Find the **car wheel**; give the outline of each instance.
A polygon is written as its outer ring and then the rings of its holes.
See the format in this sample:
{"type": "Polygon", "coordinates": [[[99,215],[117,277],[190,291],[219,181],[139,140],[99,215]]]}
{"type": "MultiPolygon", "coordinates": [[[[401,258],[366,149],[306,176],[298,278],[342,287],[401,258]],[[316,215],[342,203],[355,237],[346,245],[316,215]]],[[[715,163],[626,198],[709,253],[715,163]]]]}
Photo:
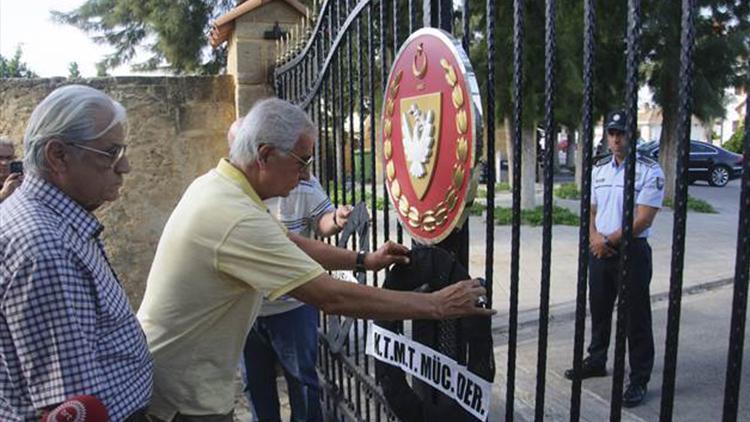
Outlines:
{"type": "Polygon", "coordinates": [[[709,182],[711,186],[720,187],[724,187],[728,183],[730,174],[729,173],[729,169],[723,166],[715,166],[711,171],[709,178],[709,182]]]}

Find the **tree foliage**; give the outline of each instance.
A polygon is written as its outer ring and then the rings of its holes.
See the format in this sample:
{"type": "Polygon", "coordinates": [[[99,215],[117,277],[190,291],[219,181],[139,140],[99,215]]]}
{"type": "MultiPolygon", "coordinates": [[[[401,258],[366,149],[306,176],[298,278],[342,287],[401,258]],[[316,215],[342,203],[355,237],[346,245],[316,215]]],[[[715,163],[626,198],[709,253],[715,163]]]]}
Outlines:
{"type": "Polygon", "coordinates": [[[137,53],[146,59],[131,66],[136,70],[153,70],[159,68],[166,68],[176,73],[194,73],[207,74],[218,73],[226,64],[226,49],[212,49],[208,47],[208,37],[211,22],[234,6],[235,0],[87,0],[84,4],[69,12],[52,12],[55,21],[72,25],[91,35],[94,41],[114,47],[114,52],[106,56],[102,63],[103,68],[110,69],[136,60],[137,53]]]}
{"type": "Polygon", "coordinates": [[[71,79],[77,79],[81,77],[78,64],[77,62],[71,62],[69,65],[68,69],[69,73],[68,78],[71,79]]]}
{"type": "Polygon", "coordinates": [[[38,76],[35,73],[29,69],[26,63],[22,61],[22,51],[20,47],[18,47],[12,58],[6,58],[0,55],[0,78],[34,78],[38,76]]]}
{"type": "MultiPolygon", "coordinates": [[[[694,67],[692,113],[705,123],[724,116],[726,103],[726,88],[742,85],[745,73],[750,39],[750,2],[730,0],[697,0],[698,11],[695,15],[695,39],[693,63],[694,67]]],[[[679,86],[681,17],[680,3],[675,1],[650,0],[644,3],[644,12],[642,46],[643,62],[642,77],[654,93],[654,100],[662,108],[662,128],[660,142],[660,161],[665,173],[665,198],[672,198],[677,157],[678,93],[679,86]]]]}
{"type": "MultiPolygon", "coordinates": [[[[583,7],[581,1],[571,0],[557,1],[556,34],[557,62],[556,67],[555,117],[559,124],[575,128],[580,124],[583,83],[582,73],[583,47],[583,7]]],[[[596,0],[596,60],[593,64],[595,76],[594,99],[595,118],[604,115],[608,110],[621,104],[624,90],[624,5],[606,0],[596,0]]],[[[523,126],[532,128],[544,118],[545,13],[543,0],[526,1],[524,30],[523,79],[522,93],[524,101],[523,116],[523,126]]],[[[500,2],[496,8],[496,77],[495,81],[496,103],[496,118],[503,119],[512,115],[513,76],[513,2],[500,2]]],[[[471,58],[479,78],[482,91],[486,93],[487,67],[487,44],[483,33],[476,33],[470,51],[471,58]]],[[[486,28],[485,5],[481,2],[471,2],[472,26],[478,28],[486,28]]]]}
{"type": "Polygon", "coordinates": [[[740,124],[737,129],[729,140],[722,145],[722,147],[734,153],[743,154],[743,144],[745,133],[744,124],[740,124]]]}

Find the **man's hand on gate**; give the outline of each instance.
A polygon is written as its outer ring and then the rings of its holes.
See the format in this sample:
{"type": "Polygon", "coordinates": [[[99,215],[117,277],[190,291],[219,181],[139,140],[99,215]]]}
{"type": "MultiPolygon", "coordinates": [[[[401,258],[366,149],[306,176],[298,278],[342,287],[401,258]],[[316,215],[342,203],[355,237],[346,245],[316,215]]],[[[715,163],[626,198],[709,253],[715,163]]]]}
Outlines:
{"type": "Polygon", "coordinates": [[[486,303],[486,290],[478,279],[472,279],[470,280],[464,280],[446,287],[432,294],[437,296],[439,313],[439,319],[451,319],[469,316],[488,316],[493,315],[497,312],[492,309],[486,309],[477,305],[484,300],[486,303]]]}
{"type": "Polygon", "coordinates": [[[609,245],[606,239],[601,233],[596,233],[591,236],[590,241],[590,250],[594,256],[601,259],[610,257],[616,254],[616,249],[611,245],[609,245]]]}
{"type": "Polygon", "coordinates": [[[364,261],[364,265],[367,270],[372,270],[376,271],[386,267],[392,264],[409,264],[409,249],[402,245],[389,241],[384,244],[376,251],[366,255],[364,261]]]}

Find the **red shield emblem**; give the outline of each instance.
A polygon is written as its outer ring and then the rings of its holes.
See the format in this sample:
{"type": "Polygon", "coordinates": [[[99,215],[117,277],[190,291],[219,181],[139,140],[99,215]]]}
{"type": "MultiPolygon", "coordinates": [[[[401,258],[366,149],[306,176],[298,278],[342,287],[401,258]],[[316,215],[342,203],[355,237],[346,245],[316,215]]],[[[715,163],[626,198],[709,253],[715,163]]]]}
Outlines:
{"type": "Polygon", "coordinates": [[[459,44],[449,33],[433,28],[424,28],[413,33],[401,48],[393,64],[386,89],[382,116],[383,160],[390,199],[403,225],[414,239],[426,244],[433,244],[441,241],[465,221],[468,211],[465,206],[473,197],[476,185],[475,175],[475,144],[481,120],[478,86],[467,56],[459,44]]]}

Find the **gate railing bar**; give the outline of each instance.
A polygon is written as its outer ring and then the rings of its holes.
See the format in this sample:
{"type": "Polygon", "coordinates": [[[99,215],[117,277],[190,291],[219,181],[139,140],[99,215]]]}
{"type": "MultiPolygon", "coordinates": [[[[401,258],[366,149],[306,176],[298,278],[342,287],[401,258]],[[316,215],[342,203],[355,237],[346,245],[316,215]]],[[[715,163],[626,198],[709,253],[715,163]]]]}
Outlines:
{"type": "MultiPolygon", "coordinates": [[[[372,233],[371,238],[372,250],[376,250],[378,246],[378,228],[376,215],[377,211],[376,145],[375,116],[375,87],[374,83],[375,75],[375,56],[373,39],[374,35],[374,20],[372,3],[370,3],[367,8],[368,30],[368,75],[370,110],[370,146],[371,150],[370,159],[372,173],[370,184],[372,194],[370,208],[373,215],[371,222],[372,233]]],[[[365,355],[364,362],[365,373],[369,375],[370,373],[369,357],[365,355]]],[[[378,287],[378,273],[374,271],[372,273],[373,286],[378,287]]],[[[364,324],[364,329],[365,339],[368,335],[368,329],[367,324],[364,324]]],[[[367,412],[369,415],[369,401],[368,404],[367,412]]]]}
{"type": "MultiPolygon", "coordinates": [[[[486,203],[486,238],[485,275],[488,307],[492,307],[492,288],[494,280],[494,244],[495,214],[494,210],[495,200],[495,184],[496,180],[495,167],[496,152],[495,147],[495,80],[496,72],[495,59],[496,55],[495,44],[495,0],[486,0],[487,21],[486,28],[488,61],[487,66],[487,87],[486,140],[487,161],[486,188],[487,192],[486,203]]],[[[463,39],[464,47],[468,55],[468,34],[469,30],[468,15],[468,0],[464,0],[464,20],[463,25],[464,35],[463,39]]],[[[477,150],[477,156],[481,157],[481,152],[477,150]]]]}
{"type": "MultiPolygon", "coordinates": [[[[333,108],[338,108],[338,144],[337,142],[338,154],[336,157],[337,175],[334,179],[335,195],[336,199],[334,204],[337,206],[346,204],[345,161],[345,157],[346,153],[345,148],[345,117],[346,109],[344,105],[345,89],[344,79],[346,78],[345,65],[346,41],[349,33],[349,29],[345,30],[341,30],[340,33],[342,37],[342,47],[336,54],[337,59],[336,63],[338,88],[338,105],[333,108]]],[[[336,19],[339,25],[346,15],[345,6],[347,0],[336,0],[336,19]]],[[[336,235],[336,242],[338,242],[338,235],[336,235]]]]}
{"type": "MultiPolygon", "coordinates": [[[[365,201],[365,183],[364,148],[364,80],[365,76],[364,65],[363,37],[364,33],[364,19],[360,18],[358,22],[356,42],[358,55],[357,56],[357,68],[359,76],[358,92],[359,132],[358,146],[360,153],[359,173],[361,201],[365,201]]],[[[358,319],[354,322],[355,356],[355,365],[360,366],[360,325],[362,321],[358,319]]],[[[358,379],[356,405],[358,415],[362,410],[359,381],[358,379]]],[[[352,163],[353,181],[357,178],[354,153],[352,156],[352,163]]],[[[357,203],[354,193],[357,187],[353,185],[352,205],[357,203]]],[[[356,251],[358,244],[355,239],[353,243],[356,251]]],[[[352,151],[354,151],[354,139],[352,136],[352,151]]],[[[369,236],[366,232],[365,236],[369,236]]]]}
{"type": "MultiPolygon", "coordinates": [[[[392,0],[392,19],[391,23],[392,31],[392,48],[394,60],[399,50],[400,42],[399,42],[398,19],[399,14],[398,11],[398,0],[392,0]]],[[[396,242],[403,245],[403,229],[398,218],[395,220],[396,230],[396,242]]],[[[384,186],[384,198],[389,198],[384,186]]],[[[383,86],[387,85],[386,81],[383,86]]],[[[423,0],[427,2],[431,0],[423,0]]]]}
{"type": "MultiPolygon", "coordinates": [[[[349,124],[349,136],[351,176],[351,187],[350,204],[356,204],[356,187],[355,156],[354,110],[356,94],[354,88],[354,79],[351,75],[360,75],[361,81],[361,73],[357,72],[354,64],[353,39],[355,32],[358,34],[361,29],[361,19],[358,15],[356,27],[357,31],[352,30],[347,37],[347,54],[348,68],[347,66],[348,82],[349,124]]],[[[353,243],[355,249],[356,247],[356,234],[354,234],[353,243]]],[[[358,35],[357,39],[360,40],[358,35]]]]}
{"type": "MultiPolygon", "coordinates": [[[[593,135],[593,101],[594,63],[596,55],[595,47],[596,21],[595,4],[593,0],[584,0],[584,10],[583,89],[582,130],[583,153],[581,163],[582,168],[581,177],[581,190],[579,232],[578,268],[573,363],[574,373],[580,373],[582,366],[585,326],[588,273],[589,255],[589,238],[591,202],[591,186],[593,135]]],[[[570,422],[578,422],[580,418],[582,380],[578,377],[573,377],[571,393],[570,416],[570,422]]]]}
{"type": "Polygon", "coordinates": [[[324,177],[320,180],[325,182],[323,183],[328,197],[331,198],[330,185],[327,181],[330,180],[331,175],[329,174],[331,161],[329,157],[330,152],[329,149],[331,135],[330,131],[331,123],[329,117],[331,115],[330,111],[331,107],[331,100],[330,95],[332,83],[332,75],[323,75],[324,89],[324,108],[323,106],[324,114],[324,126],[325,130],[324,134],[325,138],[323,143],[319,145],[324,152],[323,158],[324,156],[325,163],[323,166],[323,173],[324,177]]]}
{"type": "Polygon", "coordinates": [[[673,224],[672,251],[669,302],[667,323],[660,417],[660,421],[667,422],[672,420],[677,361],[683,278],[687,209],[688,191],[688,177],[692,107],[693,50],[695,37],[694,24],[695,0],[682,0],[680,69],[679,78],[679,100],[677,136],[678,141],[673,224]]]}
{"type": "MultiPolygon", "coordinates": [[[[743,174],[742,178],[738,234],[734,281],[734,291],[725,389],[723,413],[723,421],[728,422],[733,422],[737,420],[738,405],[744,344],[745,321],[747,309],[748,279],[748,273],[750,269],[750,101],[746,101],[746,110],[744,126],[745,133],[744,138],[743,174]]],[[[750,92],[750,63],[749,61],[746,88],[746,92],[750,92]]]]}
{"type": "MultiPolygon", "coordinates": [[[[470,57],[469,42],[470,23],[470,19],[469,0],[462,0],[462,46],[468,56],[470,57]]],[[[481,151],[477,151],[477,156],[481,157],[481,151]]],[[[492,15],[488,15],[488,18],[492,15]]]]}
{"type": "Polygon", "coordinates": [[[639,48],[641,25],[641,0],[628,0],[627,48],[626,59],[626,92],[625,99],[626,121],[626,138],[631,146],[626,162],[623,204],[622,233],[622,240],[620,246],[619,275],[618,279],[619,291],[618,297],[614,369],[612,387],[610,421],[619,422],[621,418],[622,399],[624,374],[625,340],[628,322],[629,294],[629,287],[631,275],[631,248],[633,237],[633,216],[636,157],[636,135],[638,106],[637,102],[638,80],[639,48]]]}
{"type": "Polygon", "coordinates": [[[552,234],[553,180],[553,156],[556,144],[556,133],[554,117],[555,83],[556,49],[556,38],[555,30],[556,8],[555,0],[546,0],[545,5],[545,126],[543,212],[542,245],[541,283],[538,334],[537,371],[536,397],[535,404],[535,421],[542,421],[544,417],[547,349],[548,338],[551,251],[552,234]]]}
{"type": "Polygon", "coordinates": [[[370,76],[366,73],[365,51],[366,49],[364,41],[365,31],[365,19],[369,13],[369,6],[365,16],[360,18],[357,35],[358,57],[359,87],[359,133],[360,163],[360,201],[365,201],[365,187],[366,183],[365,154],[364,156],[365,146],[364,140],[365,134],[365,127],[364,123],[365,115],[365,78],[370,76]]]}
{"type": "MultiPolygon", "coordinates": [[[[311,86],[307,87],[297,103],[300,107],[305,108],[312,101],[315,94],[321,87],[323,78],[329,71],[333,64],[331,63],[340,47],[346,34],[359,16],[364,8],[374,0],[360,0],[337,31],[335,33],[333,28],[335,17],[331,20],[331,24],[328,28],[328,38],[330,45],[328,46],[323,65],[319,67],[320,71],[311,86]]],[[[294,65],[300,61],[303,53],[300,54],[281,65],[274,71],[277,78],[290,72],[294,65]]],[[[304,50],[304,54],[308,54],[308,50],[304,50]]],[[[333,1],[329,0],[326,4],[333,1]]]]}
{"type": "Polygon", "coordinates": [[[393,53],[394,59],[397,53],[400,43],[399,44],[398,23],[398,17],[399,13],[398,8],[398,4],[399,0],[392,0],[392,19],[391,23],[392,31],[393,53]]]}
{"type": "MultiPolygon", "coordinates": [[[[387,56],[386,43],[387,11],[387,0],[380,0],[380,9],[379,11],[380,17],[379,21],[380,25],[380,42],[381,64],[381,96],[385,94],[384,90],[388,82],[389,65],[387,56]]],[[[387,242],[390,238],[389,207],[388,192],[384,181],[381,185],[383,199],[383,243],[387,242]]],[[[373,125],[378,120],[373,119],[373,125]]],[[[372,195],[375,196],[375,190],[372,195]]],[[[382,110],[379,111],[382,115],[382,110]]],[[[391,0],[395,2],[397,0],[391,0]]]]}
{"type": "MultiPolygon", "coordinates": [[[[307,56],[310,54],[310,50],[314,49],[317,42],[316,38],[314,37],[308,39],[304,47],[293,57],[279,66],[276,70],[277,75],[285,72],[295,66],[307,56]]],[[[329,16],[331,12],[331,8],[330,3],[334,0],[330,0],[322,3],[317,13],[318,19],[312,31],[313,34],[323,33],[327,31],[323,28],[326,27],[330,30],[331,26],[329,26],[329,16]]]]}
{"type": "Polygon", "coordinates": [[[416,9],[414,3],[415,0],[408,0],[408,11],[409,15],[408,28],[410,34],[416,30],[416,19],[417,21],[416,9]]]}
{"type": "Polygon", "coordinates": [[[506,400],[506,421],[513,421],[514,417],[515,374],[517,339],[518,313],[520,236],[521,214],[521,175],[522,141],[523,76],[524,10],[524,0],[514,0],[513,7],[514,13],[513,22],[513,146],[512,220],[511,237],[511,256],[509,310],[508,337],[508,354],[506,400]]]}

